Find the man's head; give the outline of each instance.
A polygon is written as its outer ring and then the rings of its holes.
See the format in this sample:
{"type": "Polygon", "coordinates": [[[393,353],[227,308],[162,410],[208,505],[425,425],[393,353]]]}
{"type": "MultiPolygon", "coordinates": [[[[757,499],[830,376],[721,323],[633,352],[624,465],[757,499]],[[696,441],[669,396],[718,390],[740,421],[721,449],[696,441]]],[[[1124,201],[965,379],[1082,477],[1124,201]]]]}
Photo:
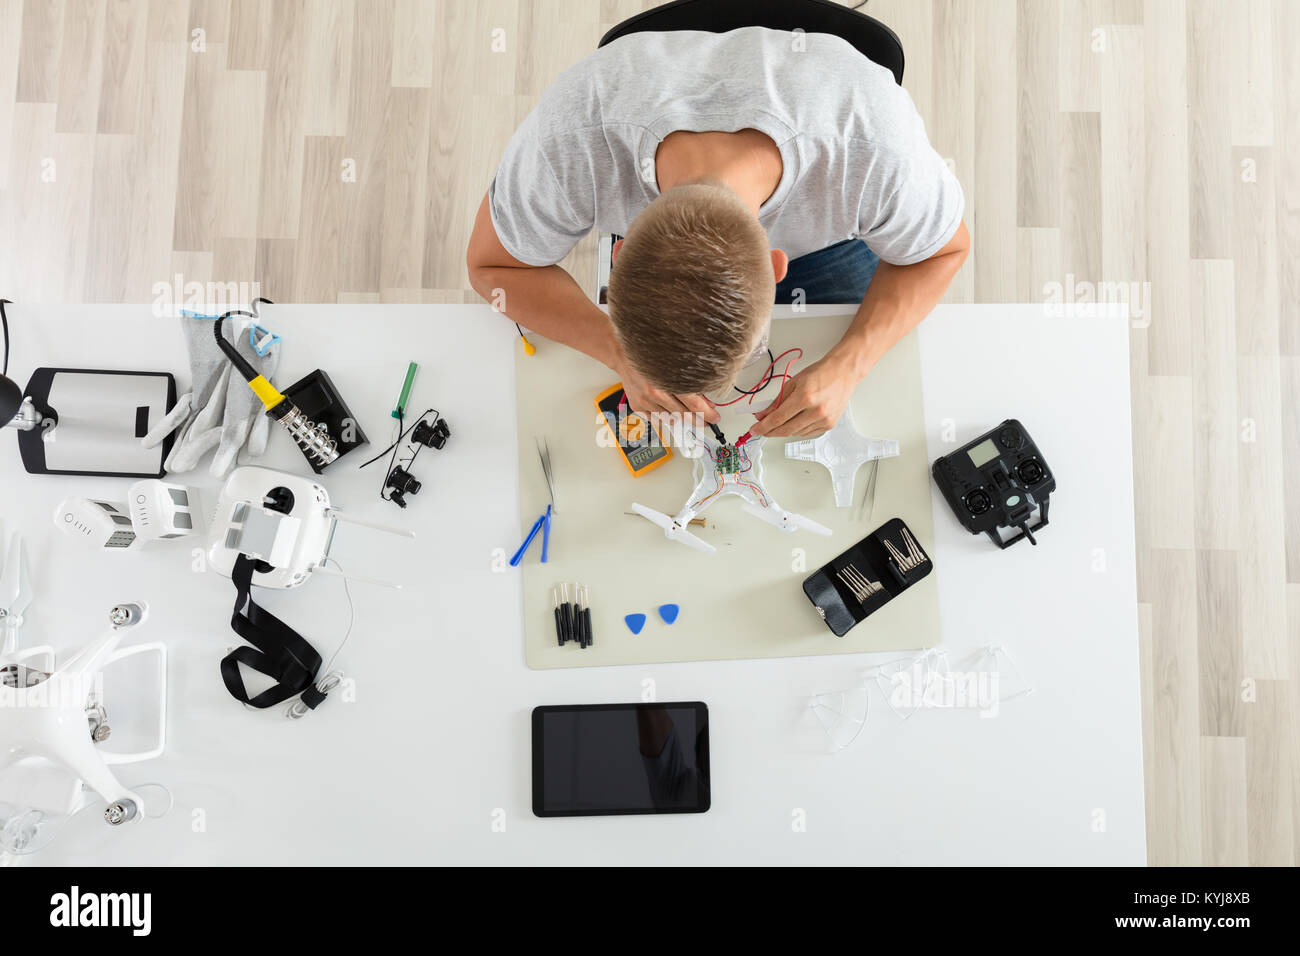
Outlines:
{"type": "Polygon", "coordinates": [[[609,313],[618,341],[629,363],[653,385],[677,394],[703,394],[731,384],[738,370],[756,347],[771,314],[776,282],[785,275],[785,254],[770,249],[766,233],[753,212],[735,192],[719,182],[697,182],[669,188],[638,215],[618,248],[608,291],[609,313]]]}

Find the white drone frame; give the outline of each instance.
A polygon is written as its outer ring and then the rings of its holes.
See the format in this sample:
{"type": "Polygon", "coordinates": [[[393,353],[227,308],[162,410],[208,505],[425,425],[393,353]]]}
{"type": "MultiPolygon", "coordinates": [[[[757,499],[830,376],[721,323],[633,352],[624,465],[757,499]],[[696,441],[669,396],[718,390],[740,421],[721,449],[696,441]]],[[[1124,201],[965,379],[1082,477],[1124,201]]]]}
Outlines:
{"type": "Polygon", "coordinates": [[[633,512],[646,518],[663,529],[666,537],[707,553],[714,553],[716,548],[687,530],[690,522],[720,498],[732,495],[742,498],[742,510],[788,533],[801,529],[829,537],[830,529],[809,518],[783,510],[762,483],[762,448],[765,441],[763,437],[752,438],[739,448],[732,445],[724,446],[714,438],[698,433],[689,426],[684,426],[681,453],[693,460],[694,489],[681,511],[672,517],[635,502],[630,506],[633,512]],[[719,449],[734,449],[746,466],[737,472],[721,472],[716,465],[719,449]]]}
{"type": "Polygon", "coordinates": [[[166,646],[159,641],[120,648],[121,640],[145,619],[148,610],[143,603],[121,604],[112,610],[109,629],[58,664],[52,646],[18,647],[22,615],[32,599],[22,541],[16,534],[8,553],[3,580],[6,631],[0,655],[0,702],[6,719],[0,723],[0,761],[7,776],[0,788],[4,801],[63,817],[79,810],[87,788],[96,792],[108,805],[103,818],[112,825],[143,819],[143,801],[117,779],[110,766],[157,758],[166,746],[166,646]],[[100,675],[106,667],[129,656],[150,653],[158,654],[158,717],[156,738],[147,749],[128,753],[98,749],[99,732],[108,737],[100,675]],[[73,789],[58,788],[59,796],[49,789],[51,764],[66,770],[73,789]]]}

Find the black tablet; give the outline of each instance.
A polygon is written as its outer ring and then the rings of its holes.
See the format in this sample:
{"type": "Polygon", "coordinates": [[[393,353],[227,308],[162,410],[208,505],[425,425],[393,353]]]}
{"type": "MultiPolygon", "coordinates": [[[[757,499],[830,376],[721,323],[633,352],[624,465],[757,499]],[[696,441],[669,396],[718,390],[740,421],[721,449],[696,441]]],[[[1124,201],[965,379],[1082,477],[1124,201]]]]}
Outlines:
{"type": "Polygon", "coordinates": [[[538,817],[706,812],[710,805],[708,709],[702,701],[646,704],[609,704],[536,707],[532,712],[533,810],[538,817]]]}

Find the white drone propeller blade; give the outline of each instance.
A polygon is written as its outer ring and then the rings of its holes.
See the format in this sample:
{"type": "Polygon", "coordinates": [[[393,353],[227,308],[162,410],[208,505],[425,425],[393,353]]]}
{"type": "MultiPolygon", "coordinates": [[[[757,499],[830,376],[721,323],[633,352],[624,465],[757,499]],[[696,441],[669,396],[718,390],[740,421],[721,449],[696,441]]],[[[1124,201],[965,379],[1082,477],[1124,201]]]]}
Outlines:
{"type": "Polygon", "coordinates": [[[742,510],[771,524],[783,531],[789,533],[800,529],[810,531],[819,535],[830,536],[833,532],[828,528],[813,520],[798,514],[785,512],[776,507],[764,508],[747,501],[742,504],[742,510]]]}
{"type": "Polygon", "coordinates": [[[713,553],[717,550],[712,546],[677,524],[676,520],[672,517],[635,502],[631,505],[632,511],[648,519],[664,530],[665,536],[671,540],[680,542],[705,553],[713,553]]]}
{"type": "Polygon", "coordinates": [[[21,537],[16,533],[12,536],[0,580],[0,606],[15,616],[20,616],[31,602],[32,595],[26,560],[25,550],[21,537]]]}
{"type": "Polygon", "coordinates": [[[790,523],[799,529],[809,531],[822,536],[831,536],[833,531],[829,528],[805,516],[793,513],[787,513],[787,517],[790,523]]]}
{"type": "Polygon", "coordinates": [[[674,523],[671,517],[661,512],[656,511],[638,503],[634,502],[630,505],[632,511],[651,521],[665,531],[670,531],[674,523]]]}
{"type": "Polygon", "coordinates": [[[795,530],[784,522],[785,513],[778,508],[764,508],[752,502],[744,501],[741,506],[743,511],[772,525],[783,531],[789,532],[795,530]]]}
{"type": "Polygon", "coordinates": [[[685,529],[679,529],[668,532],[667,536],[671,539],[687,545],[699,551],[706,553],[716,553],[716,548],[685,529]]]}

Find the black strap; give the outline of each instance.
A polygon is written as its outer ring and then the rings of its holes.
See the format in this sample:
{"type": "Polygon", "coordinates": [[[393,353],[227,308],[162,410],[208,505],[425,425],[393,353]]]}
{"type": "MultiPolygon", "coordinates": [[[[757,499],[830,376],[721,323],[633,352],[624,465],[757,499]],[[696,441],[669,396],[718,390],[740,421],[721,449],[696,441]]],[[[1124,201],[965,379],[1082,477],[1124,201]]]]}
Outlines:
{"type": "Polygon", "coordinates": [[[267,708],[300,694],[308,707],[313,709],[326,696],[315,689],[314,682],[323,660],[313,647],[292,628],[251,599],[252,576],[261,562],[240,554],[231,573],[237,595],[231,622],[232,629],[252,646],[237,647],[221,661],[220,670],[227,690],[236,699],[257,708],[267,708]],[[240,670],[241,664],[276,680],[276,685],[251,698],[247,693],[240,670]]]}

